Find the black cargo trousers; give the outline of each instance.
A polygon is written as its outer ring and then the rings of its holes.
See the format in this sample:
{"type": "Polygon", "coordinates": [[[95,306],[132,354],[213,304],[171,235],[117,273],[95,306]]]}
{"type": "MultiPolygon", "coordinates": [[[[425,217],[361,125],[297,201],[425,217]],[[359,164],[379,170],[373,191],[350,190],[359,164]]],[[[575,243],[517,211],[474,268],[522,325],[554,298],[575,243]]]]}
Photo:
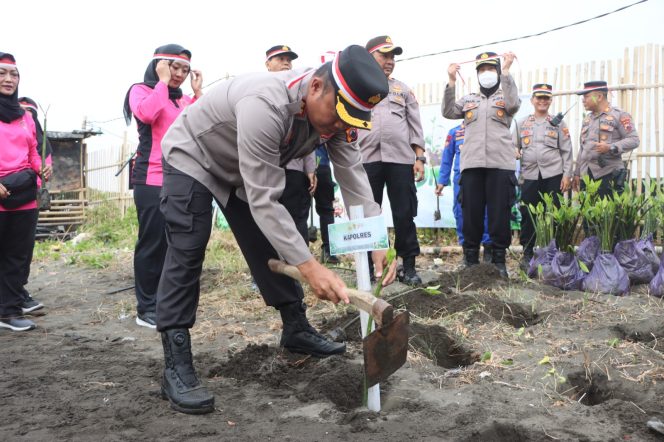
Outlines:
{"type": "Polygon", "coordinates": [[[511,244],[511,230],[510,226],[511,208],[515,202],[517,181],[514,171],[492,168],[468,168],[461,173],[459,198],[462,208],[463,219],[464,249],[478,249],[483,235],[485,210],[488,218],[488,231],[494,250],[506,250],[511,244]]]}
{"type": "MultiPolygon", "coordinates": [[[[212,194],[202,183],[164,162],[164,176],[160,206],[166,222],[166,235],[168,247],[157,293],[157,331],[178,328],[191,328],[195,322],[200,293],[200,279],[206,248],[212,229],[212,194]]],[[[266,304],[275,307],[302,300],[304,296],[302,288],[298,282],[286,276],[273,273],[266,264],[270,258],[279,259],[279,255],[269,242],[254,220],[248,205],[232,192],[225,207],[219,205],[233,233],[266,304]]]]}

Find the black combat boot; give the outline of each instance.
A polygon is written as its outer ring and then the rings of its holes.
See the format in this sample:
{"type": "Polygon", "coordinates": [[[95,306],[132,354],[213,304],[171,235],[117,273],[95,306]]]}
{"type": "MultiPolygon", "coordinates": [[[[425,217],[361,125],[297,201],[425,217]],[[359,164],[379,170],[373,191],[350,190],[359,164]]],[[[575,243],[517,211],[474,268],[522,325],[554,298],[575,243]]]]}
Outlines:
{"type": "Polygon", "coordinates": [[[420,277],[417,273],[415,267],[415,256],[409,257],[403,257],[403,276],[402,283],[413,286],[420,285],[423,283],[420,277]]]}
{"type": "Polygon", "coordinates": [[[506,253],[505,249],[498,249],[494,247],[492,250],[492,260],[493,264],[499,271],[501,277],[506,278],[510,278],[506,268],[506,253]]]}
{"type": "Polygon", "coordinates": [[[337,354],[345,353],[346,347],[345,343],[338,343],[329,340],[317,332],[309,323],[306,317],[306,305],[300,301],[286,304],[278,308],[282,318],[283,328],[280,345],[292,352],[306,354],[322,358],[337,354]]]}
{"type": "Polygon", "coordinates": [[[488,264],[492,263],[492,244],[490,243],[486,243],[484,244],[483,245],[483,263],[488,264]]]}
{"type": "Polygon", "coordinates": [[[464,247],[463,250],[464,255],[464,259],[463,268],[466,269],[479,264],[479,248],[468,248],[464,247]]]}
{"type": "Polygon", "coordinates": [[[161,390],[162,399],[169,399],[171,407],[177,411],[188,414],[202,414],[214,411],[214,396],[202,385],[195,372],[192,359],[190,335],[188,329],[170,329],[161,333],[165,359],[165,367],[161,390]]]}

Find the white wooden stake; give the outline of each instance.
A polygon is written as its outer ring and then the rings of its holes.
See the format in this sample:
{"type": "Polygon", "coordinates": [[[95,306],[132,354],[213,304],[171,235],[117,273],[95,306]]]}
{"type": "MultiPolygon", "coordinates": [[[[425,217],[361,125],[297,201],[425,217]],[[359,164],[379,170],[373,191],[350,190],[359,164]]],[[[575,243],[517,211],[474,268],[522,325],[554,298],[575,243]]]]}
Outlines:
{"type": "MultiPolygon", "coordinates": [[[[371,284],[369,270],[369,266],[366,252],[355,253],[355,260],[357,279],[357,284],[358,290],[371,292],[371,284]]],[[[378,412],[381,408],[380,401],[380,394],[379,383],[368,389],[368,395],[367,406],[369,410],[378,412]]],[[[366,337],[369,333],[367,329],[369,318],[369,314],[360,310],[360,317],[362,337],[366,337]]],[[[350,219],[364,219],[363,206],[359,206],[350,206],[350,219]]]]}

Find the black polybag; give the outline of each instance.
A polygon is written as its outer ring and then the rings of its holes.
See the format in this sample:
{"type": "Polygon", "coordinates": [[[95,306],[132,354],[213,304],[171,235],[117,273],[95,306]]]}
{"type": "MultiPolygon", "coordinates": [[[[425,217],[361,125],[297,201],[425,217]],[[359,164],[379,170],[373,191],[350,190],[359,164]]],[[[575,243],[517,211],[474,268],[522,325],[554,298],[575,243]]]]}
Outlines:
{"type": "Polygon", "coordinates": [[[663,253],[661,260],[658,271],[650,282],[649,285],[649,291],[650,295],[658,297],[664,297],[664,255],[663,253]]]}
{"type": "Polygon", "coordinates": [[[581,269],[577,257],[572,253],[558,251],[555,255],[550,265],[550,273],[546,275],[545,282],[563,290],[579,290],[581,287],[586,275],[581,269]]]}
{"type": "Polygon", "coordinates": [[[630,284],[629,278],[626,271],[622,268],[613,254],[609,253],[601,253],[596,258],[593,264],[593,268],[583,281],[582,287],[584,291],[597,293],[612,294],[620,296],[628,293],[630,284]]]}
{"type": "Polygon", "coordinates": [[[632,284],[642,284],[649,283],[653,277],[655,272],[653,272],[651,262],[642,249],[638,240],[634,239],[619,241],[614,248],[614,255],[620,265],[626,272],[632,284]]]}
{"type": "Polygon", "coordinates": [[[600,251],[600,239],[596,236],[591,236],[584,239],[579,246],[577,250],[577,256],[580,261],[586,266],[588,270],[591,270],[595,259],[600,251]]]}
{"type": "Polygon", "coordinates": [[[648,259],[651,264],[652,270],[653,275],[657,273],[659,269],[660,265],[660,259],[658,258],[653,240],[653,236],[654,235],[650,234],[645,238],[637,241],[638,246],[644,253],[648,259]]]}
{"type": "Polygon", "coordinates": [[[540,277],[545,280],[548,279],[548,275],[550,271],[551,262],[557,251],[555,240],[552,240],[546,247],[538,247],[533,250],[533,259],[532,257],[529,264],[528,275],[529,277],[534,279],[540,277]],[[540,267],[541,269],[541,276],[540,273],[540,267]]]}

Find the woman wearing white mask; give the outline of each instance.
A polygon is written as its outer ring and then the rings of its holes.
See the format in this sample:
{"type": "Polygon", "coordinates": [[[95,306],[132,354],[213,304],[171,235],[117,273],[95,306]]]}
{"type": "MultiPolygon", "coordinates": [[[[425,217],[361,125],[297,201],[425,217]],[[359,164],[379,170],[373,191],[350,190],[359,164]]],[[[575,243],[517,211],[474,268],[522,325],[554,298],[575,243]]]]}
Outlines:
{"type": "Polygon", "coordinates": [[[449,83],[446,87],[442,111],[444,117],[450,119],[464,119],[465,128],[465,140],[461,155],[461,174],[459,199],[462,207],[464,243],[464,262],[467,267],[479,264],[479,248],[484,228],[485,205],[488,214],[489,234],[493,242],[492,261],[504,277],[508,276],[505,264],[505,253],[511,242],[510,213],[516,197],[515,157],[510,131],[511,120],[521,106],[517,88],[509,70],[515,58],[514,54],[510,52],[503,54],[504,63],[501,68],[500,56],[492,52],[486,52],[476,56],[476,67],[480,89],[480,94],[469,94],[456,101],[455,90],[456,77],[460,68],[459,64],[453,63],[448,68],[449,83]]]}

